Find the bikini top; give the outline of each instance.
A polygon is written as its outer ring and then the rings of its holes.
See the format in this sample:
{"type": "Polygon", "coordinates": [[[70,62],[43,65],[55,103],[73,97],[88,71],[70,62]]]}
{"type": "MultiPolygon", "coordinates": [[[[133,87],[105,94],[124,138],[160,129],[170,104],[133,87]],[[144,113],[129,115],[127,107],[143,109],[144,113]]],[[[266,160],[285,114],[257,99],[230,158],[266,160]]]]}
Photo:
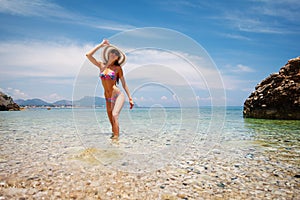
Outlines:
{"type": "Polygon", "coordinates": [[[116,79],[116,75],[114,71],[110,70],[109,72],[105,74],[106,73],[102,72],[100,74],[100,78],[103,80],[109,80],[107,79],[115,80],[116,79]]]}

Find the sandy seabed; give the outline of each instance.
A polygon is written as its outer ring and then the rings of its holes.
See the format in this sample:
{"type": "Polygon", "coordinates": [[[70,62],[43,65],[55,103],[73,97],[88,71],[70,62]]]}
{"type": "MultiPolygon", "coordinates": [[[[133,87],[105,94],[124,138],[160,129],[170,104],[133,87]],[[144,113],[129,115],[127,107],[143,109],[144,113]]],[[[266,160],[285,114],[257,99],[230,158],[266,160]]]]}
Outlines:
{"type": "Polygon", "coordinates": [[[300,186],[299,147],[289,146],[288,141],[283,141],[279,147],[265,147],[257,141],[225,141],[213,147],[204,155],[197,144],[190,145],[182,154],[158,168],[149,165],[149,171],[135,171],[121,170],[107,162],[103,163],[97,158],[118,159],[118,155],[105,149],[90,147],[82,147],[75,135],[55,136],[44,136],[43,140],[39,140],[40,135],[24,137],[12,137],[12,134],[2,135],[2,140],[7,141],[0,148],[0,200],[9,199],[152,199],[278,199],[300,199],[300,186]]]}

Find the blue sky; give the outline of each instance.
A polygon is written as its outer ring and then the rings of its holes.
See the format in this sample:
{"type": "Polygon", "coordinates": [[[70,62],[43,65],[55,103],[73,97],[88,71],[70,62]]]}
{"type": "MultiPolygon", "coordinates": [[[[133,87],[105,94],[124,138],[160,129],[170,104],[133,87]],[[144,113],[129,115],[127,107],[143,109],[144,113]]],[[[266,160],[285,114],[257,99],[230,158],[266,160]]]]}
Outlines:
{"type": "MultiPolygon", "coordinates": [[[[254,89],[255,85],[272,73],[277,72],[289,59],[299,56],[300,48],[300,2],[296,0],[230,0],[226,1],[220,0],[205,1],[187,0],[146,1],[146,0],[133,1],[61,0],[0,0],[0,71],[0,90],[6,92],[15,99],[41,98],[49,102],[64,99],[70,100],[74,97],[73,91],[85,68],[88,69],[89,78],[93,77],[91,89],[96,96],[103,96],[103,91],[97,79],[98,71],[87,63],[85,53],[104,38],[108,38],[123,49],[129,51],[128,61],[124,68],[126,79],[136,101],[142,105],[178,105],[178,98],[188,95],[182,92],[192,88],[191,92],[201,106],[212,104],[214,98],[224,99],[227,105],[241,105],[254,89]],[[199,44],[204,49],[197,58],[209,57],[215,66],[213,71],[204,71],[208,68],[199,67],[200,75],[190,70],[183,72],[181,67],[185,65],[181,60],[175,61],[179,54],[190,59],[192,55],[188,53],[188,47],[182,47],[182,52],[177,51],[172,55],[157,48],[134,52],[128,42],[121,42],[129,37],[126,33],[144,34],[144,40],[155,44],[155,37],[147,38],[145,32],[134,31],[146,27],[158,28],[156,30],[168,30],[185,36],[186,40],[199,44]],[[164,73],[168,74],[165,79],[152,78],[164,73]],[[146,82],[138,82],[137,76],[154,84],[150,85],[146,82]],[[216,90],[223,90],[226,96],[222,96],[222,92],[214,96],[216,90]],[[209,84],[216,78],[221,85],[209,84]],[[172,74],[170,66],[174,66],[176,73],[172,74]],[[183,80],[178,74],[185,74],[183,80]],[[147,76],[142,73],[146,71],[147,76]]],[[[137,38],[132,43],[143,43],[139,34],[137,38]]],[[[160,40],[161,44],[167,40],[160,40]]]]}

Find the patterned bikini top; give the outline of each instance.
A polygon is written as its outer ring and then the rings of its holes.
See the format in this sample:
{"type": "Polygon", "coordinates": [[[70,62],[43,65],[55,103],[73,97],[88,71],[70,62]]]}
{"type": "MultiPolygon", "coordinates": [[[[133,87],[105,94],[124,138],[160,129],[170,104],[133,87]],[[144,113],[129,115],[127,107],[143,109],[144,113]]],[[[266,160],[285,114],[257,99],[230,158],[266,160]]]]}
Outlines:
{"type": "Polygon", "coordinates": [[[109,80],[107,79],[115,80],[116,79],[116,75],[114,71],[110,70],[109,72],[105,74],[106,73],[102,72],[100,74],[100,78],[103,80],[109,80]]]}

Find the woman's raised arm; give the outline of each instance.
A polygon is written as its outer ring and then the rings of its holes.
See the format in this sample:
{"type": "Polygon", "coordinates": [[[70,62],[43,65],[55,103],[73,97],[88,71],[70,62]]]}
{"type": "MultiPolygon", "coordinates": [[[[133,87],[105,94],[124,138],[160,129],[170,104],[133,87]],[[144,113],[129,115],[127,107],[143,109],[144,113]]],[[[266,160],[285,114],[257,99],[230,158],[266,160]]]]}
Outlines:
{"type": "Polygon", "coordinates": [[[104,66],[104,64],[100,61],[96,60],[93,55],[95,55],[93,54],[101,48],[105,46],[109,45],[109,41],[107,40],[103,40],[103,41],[91,50],[90,51],[86,53],[86,56],[90,61],[91,62],[102,70],[104,66]]]}

